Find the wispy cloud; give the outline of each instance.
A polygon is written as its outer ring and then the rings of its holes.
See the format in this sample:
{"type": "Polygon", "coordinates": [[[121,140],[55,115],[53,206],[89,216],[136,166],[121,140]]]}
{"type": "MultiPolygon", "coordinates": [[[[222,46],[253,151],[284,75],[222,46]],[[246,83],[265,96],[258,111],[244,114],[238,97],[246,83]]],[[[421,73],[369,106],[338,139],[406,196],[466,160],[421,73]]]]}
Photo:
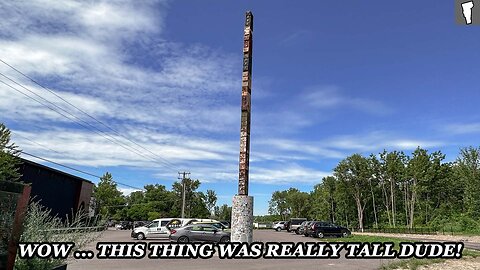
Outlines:
{"type": "Polygon", "coordinates": [[[343,149],[346,153],[356,152],[380,151],[384,149],[399,150],[413,150],[418,147],[428,148],[435,147],[439,147],[445,145],[445,142],[438,140],[425,140],[413,138],[409,138],[410,136],[392,134],[391,132],[377,131],[361,135],[349,135],[335,136],[324,141],[324,144],[336,149],[343,149]]]}
{"type": "Polygon", "coordinates": [[[318,109],[341,109],[348,108],[357,110],[371,114],[382,115],[391,113],[393,110],[381,102],[376,100],[365,98],[348,96],[344,94],[335,86],[318,86],[309,88],[303,96],[303,101],[307,104],[318,109]]]}
{"type": "Polygon", "coordinates": [[[465,134],[480,133],[480,123],[456,123],[452,124],[446,124],[448,125],[442,127],[441,129],[442,131],[450,134],[454,134],[458,135],[465,134]]]}
{"type": "Polygon", "coordinates": [[[270,184],[274,184],[278,185],[285,184],[301,183],[314,184],[321,182],[321,179],[326,176],[331,175],[331,172],[326,172],[318,170],[307,168],[303,166],[296,164],[292,164],[288,166],[275,167],[269,168],[257,168],[255,167],[251,168],[251,173],[250,180],[256,182],[270,184]]]}
{"type": "Polygon", "coordinates": [[[279,41],[279,44],[285,46],[291,46],[307,42],[312,36],[313,34],[312,32],[304,29],[300,30],[298,30],[288,34],[279,41]]]}

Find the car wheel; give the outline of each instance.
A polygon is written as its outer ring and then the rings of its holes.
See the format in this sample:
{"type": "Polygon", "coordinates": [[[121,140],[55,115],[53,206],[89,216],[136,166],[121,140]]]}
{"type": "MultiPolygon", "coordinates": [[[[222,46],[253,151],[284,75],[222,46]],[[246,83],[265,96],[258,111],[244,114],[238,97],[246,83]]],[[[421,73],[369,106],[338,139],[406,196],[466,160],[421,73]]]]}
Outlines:
{"type": "Polygon", "coordinates": [[[295,230],[295,232],[298,236],[300,234],[299,230],[297,230],[299,229],[295,230]]]}
{"type": "Polygon", "coordinates": [[[343,231],[342,234],[343,237],[348,237],[350,235],[348,231],[343,231]]]}
{"type": "Polygon", "coordinates": [[[182,236],[178,238],[178,242],[186,243],[190,242],[189,241],[188,237],[184,236],[182,236]]]}
{"type": "Polygon", "coordinates": [[[143,233],[139,233],[137,236],[137,240],[142,240],[146,239],[144,234],[143,233]]]}
{"type": "Polygon", "coordinates": [[[220,240],[221,243],[225,243],[230,242],[230,238],[228,237],[222,237],[220,240]]]}
{"type": "Polygon", "coordinates": [[[278,227],[274,230],[278,231],[281,231],[281,228],[278,227]]]}
{"type": "Polygon", "coordinates": [[[319,231],[320,232],[317,232],[316,236],[319,238],[323,238],[324,236],[323,232],[319,231]]]}

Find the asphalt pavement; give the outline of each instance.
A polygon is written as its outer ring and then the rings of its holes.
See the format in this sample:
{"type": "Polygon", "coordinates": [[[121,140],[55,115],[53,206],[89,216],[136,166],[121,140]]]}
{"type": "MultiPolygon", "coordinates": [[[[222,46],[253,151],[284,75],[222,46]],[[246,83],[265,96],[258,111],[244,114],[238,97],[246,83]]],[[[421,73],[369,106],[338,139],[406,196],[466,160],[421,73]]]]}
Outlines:
{"type": "MultiPolygon", "coordinates": [[[[146,256],[141,259],[99,259],[95,257],[92,259],[71,259],[68,265],[68,270],[77,270],[84,269],[88,270],[101,269],[110,269],[114,270],[129,269],[160,269],[211,270],[215,269],[236,270],[256,269],[261,270],[265,269],[286,270],[307,269],[311,270],[330,269],[336,270],[349,269],[378,269],[384,264],[389,262],[389,260],[383,259],[346,259],[343,255],[338,259],[262,259],[221,259],[217,256],[207,259],[150,259],[146,256]]],[[[316,240],[292,233],[288,233],[284,231],[278,232],[271,230],[256,230],[254,233],[254,241],[261,242],[311,242],[316,240]]],[[[95,247],[97,242],[126,242],[133,243],[137,241],[130,237],[130,231],[112,230],[108,230],[95,242],[84,248],[83,250],[91,250],[98,253],[95,247]]],[[[144,242],[151,242],[168,243],[167,239],[148,239],[144,242]]],[[[328,242],[328,238],[322,240],[328,242]]]]}

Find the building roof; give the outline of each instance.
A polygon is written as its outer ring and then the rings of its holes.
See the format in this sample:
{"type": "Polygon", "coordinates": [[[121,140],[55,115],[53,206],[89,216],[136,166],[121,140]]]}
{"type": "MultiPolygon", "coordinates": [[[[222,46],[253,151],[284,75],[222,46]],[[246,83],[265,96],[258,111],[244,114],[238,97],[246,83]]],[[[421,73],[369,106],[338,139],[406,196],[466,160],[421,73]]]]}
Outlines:
{"type": "Polygon", "coordinates": [[[93,182],[89,180],[70,174],[53,168],[34,162],[33,161],[22,158],[20,158],[23,163],[26,164],[32,165],[32,166],[40,168],[44,170],[47,170],[57,174],[60,174],[67,177],[77,181],[84,181],[93,184],[93,182]]]}

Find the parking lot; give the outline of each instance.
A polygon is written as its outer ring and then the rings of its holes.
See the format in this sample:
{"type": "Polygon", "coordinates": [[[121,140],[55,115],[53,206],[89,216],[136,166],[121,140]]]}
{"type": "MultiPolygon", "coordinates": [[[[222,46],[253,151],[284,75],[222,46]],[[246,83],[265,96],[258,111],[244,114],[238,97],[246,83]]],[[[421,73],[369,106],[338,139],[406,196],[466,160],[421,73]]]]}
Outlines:
{"type": "MultiPolygon", "coordinates": [[[[342,257],[338,259],[230,259],[220,259],[216,256],[210,259],[149,259],[145,257],[141,259],[107,259],[101,260],[96,258],[90,259],[82,259],[69,261],[68,270],[89,269],[89,270],[98,269],[188,269],[226,269],[230,270],[241,269],[276,269],[280,270],[307,269],[377,269],[388,260],[381,259],[346,259],[342,257]]],[[[269,242],[299,242],[316,241],[312,238],[308,238],[283,231],[281,232],[276,232],[272,230],[254,230],[254,241],[269,242]]],[[[96,242],[135,242],[137,240],[130,239],[130,231],[124,230],[107,230],[96,242]]],[[[147,239],[146,242],[168,242],[168,240],[158,239],[147,239]]],[[[89,250],[96,251],[94,242],[84,249],[89,250]]]]}

